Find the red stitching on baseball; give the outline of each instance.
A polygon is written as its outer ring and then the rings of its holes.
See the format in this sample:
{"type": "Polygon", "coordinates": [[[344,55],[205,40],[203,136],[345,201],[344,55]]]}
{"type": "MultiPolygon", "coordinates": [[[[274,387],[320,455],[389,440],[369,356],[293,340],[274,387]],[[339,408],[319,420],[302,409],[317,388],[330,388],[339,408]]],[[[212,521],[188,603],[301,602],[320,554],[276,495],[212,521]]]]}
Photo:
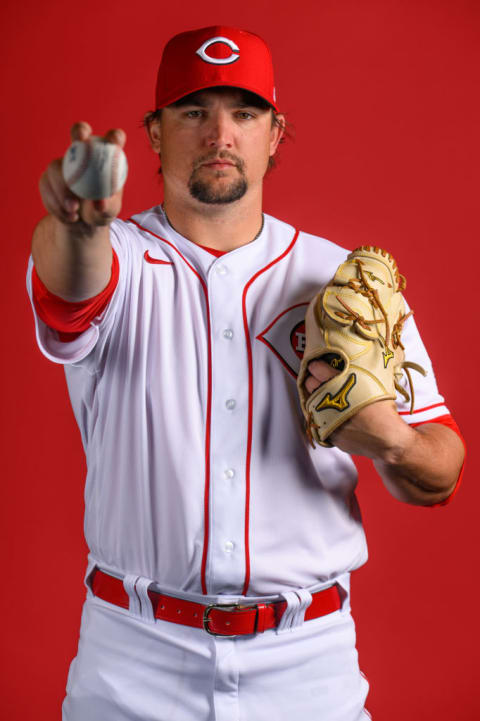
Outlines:
{"type": "Polygon", "coordinates": [[[70,186],[76,183],[80,179],[87,168],[91,158],[92,152],[92,143],[90,139],[87,140],[83,141],[86,147],[85,148],[85,153],[84,158],[82,162],[74,173],[66,180],[66,185],[70,186]]]}

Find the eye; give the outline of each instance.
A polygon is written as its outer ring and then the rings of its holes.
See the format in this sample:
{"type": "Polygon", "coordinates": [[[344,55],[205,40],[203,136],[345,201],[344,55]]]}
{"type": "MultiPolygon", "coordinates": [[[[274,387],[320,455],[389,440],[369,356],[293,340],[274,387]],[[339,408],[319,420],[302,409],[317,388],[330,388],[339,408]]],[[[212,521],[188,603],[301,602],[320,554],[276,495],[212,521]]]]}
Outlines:
{"type": "Polygon", "coordinates": [[[255,118],[254,114],[248,111],[238,111],[236,116],[243,120],[249,120],[255,118]]]}
{"type": "Polygon", "coordinates": [[[200,110],[196,109],[197,110],[190,110],[186,111],[185,116],[188,118],[196,119],[202,117],[204,111],[200,110]]]}

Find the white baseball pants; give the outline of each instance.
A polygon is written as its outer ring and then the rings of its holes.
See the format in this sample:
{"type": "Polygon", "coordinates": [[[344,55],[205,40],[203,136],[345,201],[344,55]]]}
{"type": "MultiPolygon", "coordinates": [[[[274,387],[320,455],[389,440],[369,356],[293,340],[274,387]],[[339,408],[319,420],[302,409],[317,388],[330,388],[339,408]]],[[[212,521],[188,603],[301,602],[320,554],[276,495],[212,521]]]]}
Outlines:
{"type": "Polygon", "coordinates": [[[159,620],[146,620],[131,612],[94,597],[89,593],[83,611],[78,653],[71,664],[63,710],[63,721],[264,721],[269,718],[284,721],[300,718],[306,721],[365,721],[371,717],[364,707],[369,685],[358,667],[354,624],[347,599],[341,610],[280,633],[275,628],[257,635],[232,638],[213,637],[202,630],[159,620]]]}

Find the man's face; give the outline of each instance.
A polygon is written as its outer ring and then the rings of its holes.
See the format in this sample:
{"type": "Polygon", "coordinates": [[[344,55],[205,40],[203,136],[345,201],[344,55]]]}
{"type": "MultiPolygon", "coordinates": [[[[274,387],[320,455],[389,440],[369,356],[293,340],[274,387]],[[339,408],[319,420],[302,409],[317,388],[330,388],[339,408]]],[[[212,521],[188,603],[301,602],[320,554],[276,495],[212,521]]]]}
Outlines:
{"type": "Polygon", "coordinates": [[[272,123],[272,114],[270,110],[251,105],[253,98],[240,90],[222,88],[202,91],[191,96],[179,104],[166,107],[162,112],[161,120],[150,132],[153,149],[160,153],[166,192],[174,191],[204,204],[228,204],[240,199],[248,192],[252,193],[260,191],[270,156],[274,154],[282,133],[281,129],[272,123]]]}

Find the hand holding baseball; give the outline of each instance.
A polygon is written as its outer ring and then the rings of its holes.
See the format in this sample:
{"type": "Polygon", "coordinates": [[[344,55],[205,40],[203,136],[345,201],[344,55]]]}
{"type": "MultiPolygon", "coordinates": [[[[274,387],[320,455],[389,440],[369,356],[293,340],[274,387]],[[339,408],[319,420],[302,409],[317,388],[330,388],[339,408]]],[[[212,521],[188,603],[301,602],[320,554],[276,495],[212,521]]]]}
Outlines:
{"type": "Polygon", "coordinates": [[[102,139],[92,136],[92,127],[87,122],[78,122],[73,125],[70,132],[73,145],[67,150],[66,157],[70,154],[69,163],[63,158],[58,158],[52,161],[40,179],[39,187],[42,200],[47,211],[56,217],[63,223],[69,225],[82,221],[87,225],[96,226],[108,225],[120,212],[122,199],[123,183],[126,176],[126,162],[123,150],[126,140],[126,133],[120,129],[110,129],[102,139]],[[111,160],[116,162],[117,180],[112,180],[111,160]],[[79,141],[89,148],[89,155],[84,154],[79,141]],[[98,162],[97,143],[102,154],[98,162]],[[108,197],[102,197],[106,192],[112,192],[108,197]],[[77,151],[71,150],[78,147],[77,151]]]}

